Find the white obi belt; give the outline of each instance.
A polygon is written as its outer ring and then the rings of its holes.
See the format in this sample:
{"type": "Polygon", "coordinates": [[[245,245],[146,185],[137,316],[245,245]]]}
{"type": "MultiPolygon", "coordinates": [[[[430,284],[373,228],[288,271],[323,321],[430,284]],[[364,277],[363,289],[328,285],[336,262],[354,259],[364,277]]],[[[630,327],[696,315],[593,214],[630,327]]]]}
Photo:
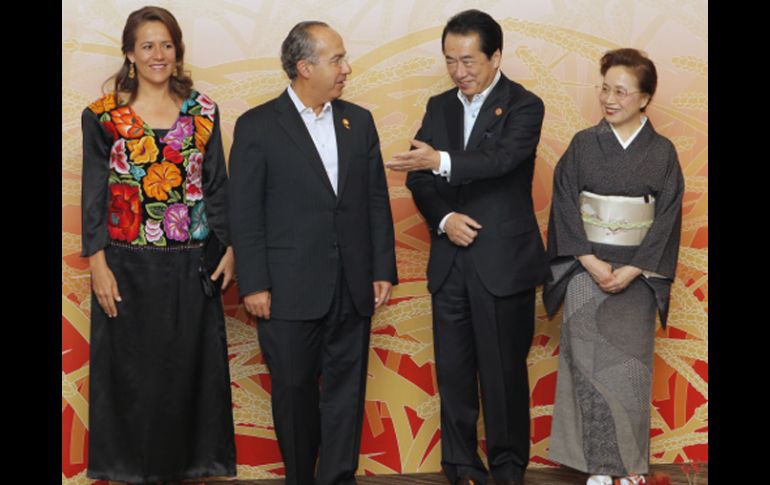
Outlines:
{"type": "Polygon", "coordinates": [[[651,195],[640,197],[608,196],[599,195],[586,191],[581,191],[579,199],[580,211],[586,236],[589,241],[603,244],[623,246],[639,246],[646,235],[654,220],[655,206],[655,198],[651,195]]]}

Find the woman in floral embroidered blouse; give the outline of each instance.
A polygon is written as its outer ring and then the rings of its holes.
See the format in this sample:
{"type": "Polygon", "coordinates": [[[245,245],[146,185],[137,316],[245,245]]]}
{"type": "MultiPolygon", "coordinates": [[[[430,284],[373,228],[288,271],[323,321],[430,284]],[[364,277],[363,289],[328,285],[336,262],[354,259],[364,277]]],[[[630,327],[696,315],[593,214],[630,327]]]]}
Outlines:
{"type": "Polygon", "coordinates": [[[159,7],[145,7],[130,14],[122,36],[123,66],[114,77],[114,91],[96,101],[83,111],[82,255],[89,258],[92,279],[89,438],[89,478],[144,483],[210,476],[234,476],[236,472],[230,383],[222,301],[201,274],[204,248],[208,239],[227,249],[210,277],[226,287],[233,277],[234,267],[227,218],[227,181],[217,106],[210,98],[192,89],[192,80],[183,70],[184,47],[180,27],[171,13],[159,7]]]}

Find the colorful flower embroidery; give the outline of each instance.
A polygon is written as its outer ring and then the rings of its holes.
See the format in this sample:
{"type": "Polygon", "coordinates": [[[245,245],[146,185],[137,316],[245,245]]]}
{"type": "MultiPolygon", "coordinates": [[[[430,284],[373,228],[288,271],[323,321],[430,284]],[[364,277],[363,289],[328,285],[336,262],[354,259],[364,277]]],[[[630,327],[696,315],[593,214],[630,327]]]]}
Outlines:
{"type": "Polygon", "coordinates": [[[143,179],[143,187],[146,194],[150,197],[163,201],[168,200],[171,189],[180,186],[183,181],[179,168],[175,165],[169,162],[161,162],[153,164],[148,168],[146,176],[143,179]]]}
{"type": "Polygon", "coordinates": [[[190,231],[193,240],[204,240],[209,233],[209,227],[208,227],[204,201],[199,201],[193,208],[191,212],[191,220],[190,231]]]}
{"type": "Polygon", "coordinates": [[[154,137],[150,136],[145,136],[140,139],[128,141],[126,144],[130,153],[130,157],[133,162],[138,164],[154,162],[157,158],[159,153],[159,149],[155,143],[154,137]]]}
{"type": "Polygon", "coordinates": [[[212,133],[217,106],[209,97],[194,91],[180,108],[180,116],[164,137],[157,135],[127,105],[119,106],[119,100],[113,95],[106,96],[88,106],[98,116],[103,127],[113,140],[109,155],[110,176],[109,181],[110,198],[108,220],[109,235],[113,239],[139,245],[164,246],[205,240],[209,233],[203,190],[203,173],[204,151],[212,133]]]}
{"type": "Polygon", "coordinates": [[[187,241],[189,237],[188,229],[191,221],[187,205],[180,203],[176,203],[169,206],[165,214],[163,223],[166,234],[169,239],[180,241],[187,241]]]}
{"type": "Polygon", "coordinates": [[[176,150],[170,146],[167,145],[163,151],[163,155],[164,159],[173,163],[178,164],[182,163],[184,161],[184,157],[176,150]]]}
{"type": "Polygon", "coordinates": [[[213,126],[213,122],[211,119],[201,116],[195,116],[195,133],[194,135],[196,148],[202,153],[205,153],[205,147],[210,137],[213,126]]]}
{"type": "Polygon", "coordinates": [[[89,104],[89,108],[97,115],[113,109],[116,107],[115,98],[114,94],[109,94],[104,96],[90,105],[89,104]]]}
{"type": "Polygon", "coordinates": [[[131,165],[130,168],[130,172],[133,177],[136,181],[141,181],[144,176],[146,175],[146,171],[143,169],[135,165],[131,165]]]}
{"type": "Polygon", "coordinates": [[[148,242],[155,242],[160,241],[163,237],[164,233],[161,227],[161,221],[157,221],[149,218],[145,224],[145,228],[146,238],[148,242]]]}
{"type": "Polygon", "coordinates": [[[202,107],[200,114],[204,116],[208,116],[209,118],[213,119],[215,112],[215,108],[216,106],[214,102],[204,94],[199,94],[196,100],[202,107]]]}
{"type": "Polygon", "coordinates": [[[194,90],[193,92],[189,98],[184,101],[179,111],[183,114],[188,114],[188,110],[196,106],[196,102],[194,98],[195,92],[194,90]]]}
{"type": "Polygon", "coordinates": [[[144,129],[142,124],[139,119],[128,106],[123,106],[111,111],[111,118],[118,132],[122,137],[131,139],[138,138],[144,135],[144,129]]]}
{"type": "Polygon", "coordinates": [[[131,171],[125,151],[126,144],[124,139],[121,139],[114,143],[111,150],[109,167],[119,174],[127,174],[131,171]]]}
{"type": "Polygon", "coordinates": [[[200,152],[194,151],[190,154],[187,169],[187,174],[185,192],[185,196],[187,200],[194,201],[202,200],[203,196],[202,187],[202,168],[203,156],[200,152]]]}
{"type": "Polygon", "coordinates": [[[110,186],[110,199],[108,227],[108,231],[111,238],[117,240],[131,242],[139,235],[139,231],[141,220],[141,211],[139,195],[139,187],[131,185],[118,183],[110,186]]]}
{"type": "Polygon", "coordinates": [[[102,124],[112,137],[114,141],[117,141],[120,137],[116,128],[113,122],[111,121],[103,121],[102,124]]]}
{"type": "Polygon", "coordinates": [[[192,117],[186,116],[182,116],[177,119],[175,124],[169,132],[160,141],[175,149],[173,150],[182,151],[185,139],[193,135],[194,128],[192,117]]]}

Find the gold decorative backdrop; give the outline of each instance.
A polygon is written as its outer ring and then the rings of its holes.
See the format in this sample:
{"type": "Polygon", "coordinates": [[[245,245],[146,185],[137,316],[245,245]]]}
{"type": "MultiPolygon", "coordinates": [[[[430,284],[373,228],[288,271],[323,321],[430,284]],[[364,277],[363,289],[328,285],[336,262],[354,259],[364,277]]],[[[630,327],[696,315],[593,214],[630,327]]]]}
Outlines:
{"type": "MultiPolygon", "coordinates": [[[[204,0],[161,0],[156,3],[171,10],[182,25],[187,49],[186,63],[198,88],[220,104],[225,148],[228,153],[235,121],[243,111],[278,95],[288,84],[278,61],[281,40],[296,22],[309,19],[325,20],[343,35],[354,69],[343,97],[371,109],[379,131],[384,159],[406,149],[420,122],[427,98],[450,87],[440,49],[440,32],[449,16],[473,7],[488,11],[502,24],[505,34],[502,70],[545,100],[546,112],[532,190],[537,216],[543,235],[547,224],[554,166],[576,131],[595,124],[601,116],[593,86],[599,82],[598,59],[608,49],[631,46],[647,51],[658,67],[659,87],[648,113],[657,130],[675,142],[686,180],[681,258],[673,290],[669,330],[659,329],[656,347],[652,418],[652,462],[707,461],[708,391],[707,321],[708,299],[707,241],[708,237],[707,0],[566,0],[421,2],[414,0],[204,0]]],[[[387,173],[396,228],[398,267],[401,280],[389,305],[378,312],[373,323],[365,420],[359,474],[380,474],[439,471],[440,462],[438,399],[433,358],[429,297],[424,279],[430,238],[399,173],[387,173]]],[[[102,82],[121,65],[120,38],[126,16],[146,2],[107,0],[63,0],[62,11],[62,484],[97,484],[85,477],[88,440],[88,353],[90,305],[87,261],[80,257],[81,110],[100,95],[102,82]]],[[[239,478],[268,478],[282,475],[283,469],[272,426],[269,376],[257,344],[255,324],[249,323],[233,289],[224,295],[236,426],[239,478]]],[[[538,294],[536,334],[529,357],[531,386],[533,467],[546,465],[555,384],[561,319],[548,320],[538,294]]]]}

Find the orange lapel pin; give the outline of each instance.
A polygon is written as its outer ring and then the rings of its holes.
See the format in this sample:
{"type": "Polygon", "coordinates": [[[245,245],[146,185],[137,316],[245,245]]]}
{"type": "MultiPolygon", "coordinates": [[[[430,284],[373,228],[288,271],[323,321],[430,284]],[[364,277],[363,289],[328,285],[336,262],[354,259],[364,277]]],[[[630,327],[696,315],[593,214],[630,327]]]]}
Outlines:
{"type": "Polygon", "coordinates": [[[350,123],[348,119],[343,117],[341,121],[344,127],[349,130],[350,128],[350,123]]]}
{"type": "Polygon", "coordinates": [[[503,111],[500,107],[497,107],[495,111],[495,115],[500,117],[503,111]]]}

